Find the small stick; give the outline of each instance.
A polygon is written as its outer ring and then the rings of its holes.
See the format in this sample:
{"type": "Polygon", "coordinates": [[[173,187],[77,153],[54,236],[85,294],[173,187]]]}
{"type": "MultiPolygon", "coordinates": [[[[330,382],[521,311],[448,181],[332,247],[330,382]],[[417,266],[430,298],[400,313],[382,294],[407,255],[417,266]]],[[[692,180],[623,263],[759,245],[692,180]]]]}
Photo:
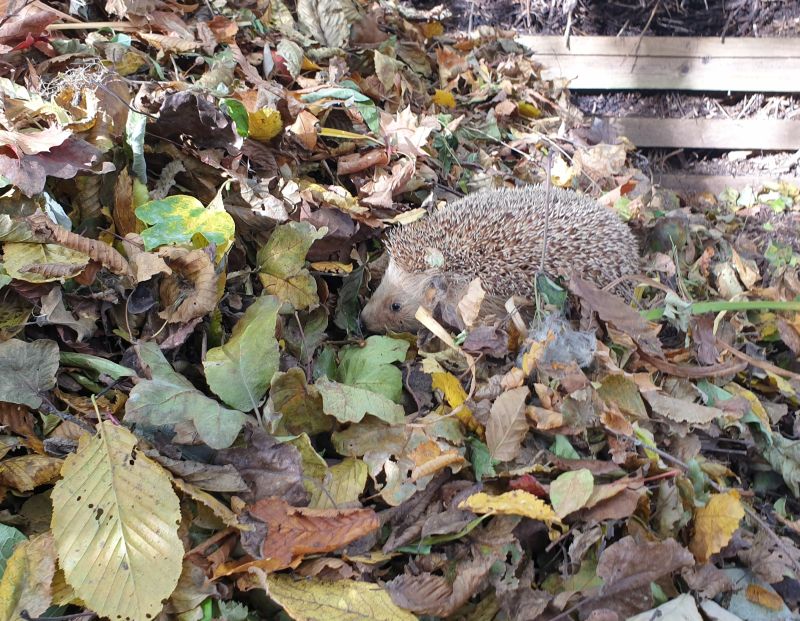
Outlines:
{"type": "Polygon", "coordinates": [[[546,171],[547,173],[546,178],[545,209],[545,217],[542,247],[542,252],[539,271],[542,275],[545,271],[545,264],[547,256],[547,248],[550,210],[551,182],[551,173],[552,151],[548,150],[546,171]]]}

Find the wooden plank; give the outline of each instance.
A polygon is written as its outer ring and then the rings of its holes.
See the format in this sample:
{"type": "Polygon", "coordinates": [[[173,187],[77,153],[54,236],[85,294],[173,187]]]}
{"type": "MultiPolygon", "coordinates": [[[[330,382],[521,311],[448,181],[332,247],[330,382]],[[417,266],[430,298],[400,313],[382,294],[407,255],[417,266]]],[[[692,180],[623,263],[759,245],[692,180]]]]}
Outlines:
{"type": "Polygon", "coordinates": [[[592,37],[574,37],[568,51],[560,37],[521,37],[516,40],[531,49],[533,58],[544,66],[542,77],[546,79],[568,78],[570,90],[642,90],[665,89],[703,91],[768,92],[800,93],[800,39],[729,39],[723,44],[718,39],[645,37],[637,49],[638,38],[592,37]]]}
{"type": "Polygon", "coordinates": [[[751,175],[737,176],[680,174],[669,173],[671,174],[654,174],[654,182],[660,186],[681,193],[692,194],[704,192],[709,192],[716,195],[728,188],[739,190],[750,187],[757,191],[770,182],[780,181],[788,183],[800,188],[800,177],[782,176],[778,179],[768,176],[755,176],[751,175]]]}
{"type": "Polygon", "coordinates": [[[633,36],[627,37],[585,36],[571,37],[568,49],[562,36],[535,36],[519,35],[516,40],[537,54],[565,56],[569,55],[580,56],[660,56],[701,57],[710,56],[736,58],[796,58],[800,57],[800,40],[791,38],[728,38],[723,41],[715,37],[643,37],[633,36]]]}
{"type": "Polygon", "coordinates": [[[672,119],[629,117],[616,118],[605,117],[601,119],[599,129],[602,135],[624,135],[637,147],[653,147],[736,150],[740,149],[771,150],[779,151],[800,149],[800,121],[751,119],[736,120],[732,119],[672,119]]]}

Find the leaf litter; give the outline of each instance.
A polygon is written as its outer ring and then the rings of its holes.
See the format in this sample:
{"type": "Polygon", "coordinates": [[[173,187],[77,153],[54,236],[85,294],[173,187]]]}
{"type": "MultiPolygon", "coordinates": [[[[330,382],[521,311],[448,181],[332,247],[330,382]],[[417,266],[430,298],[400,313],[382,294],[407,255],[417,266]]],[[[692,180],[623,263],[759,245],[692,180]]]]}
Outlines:
{"type": "Polygon", "coordinates": [[[449,33],[437,14],[384,2],[337,0],[188,6],[114,0],[103,7],[108,23],[85,26],[46,3],[9,3],[0,30],[4,64],[0,78],[0,486],[0,599],[3,619],[33,618],[90,611],[102,617],[247,620],[285,616],[295,619],[560,619],[691,618],[790,619],[800,607],[800,417],[800,255],[789,231],[799,215],[799,189],[780,183],[686,199],[649,184],[629,143],[591,144],[581,130],[587,124],[562,85],[546,81],[509,32],[483,27],[469,34],[449,33]],[[574,276],[568,283],[538,278],[537,319],[528,326],[515,311],[480,325],[481,283],[417,319],[427,328],[419,334],[365,335],[357,316],[385,265],[379,240],[387,227],[414,221],[435,205],[470,191],[522,183],[548,183],[588,193],[628,222],[643,242],[644,262],[632,305],[574,276]]]}

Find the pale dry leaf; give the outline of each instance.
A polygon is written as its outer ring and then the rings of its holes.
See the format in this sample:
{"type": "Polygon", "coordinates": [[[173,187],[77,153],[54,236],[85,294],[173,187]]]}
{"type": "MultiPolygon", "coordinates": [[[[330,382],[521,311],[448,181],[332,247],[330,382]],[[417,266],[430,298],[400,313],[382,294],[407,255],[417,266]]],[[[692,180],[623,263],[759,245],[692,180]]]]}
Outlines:
{"type": "Polygon", "coordinates": [[[496,399],[492,406],[486,429],[486,439],[490,454],[493,459],[504,462],[513,460],[520,453],[522,442],[528,431],[529,427],[525,413],[525,401],[529,394],[528,388],[523,386],[505,392],[496,399]]]}

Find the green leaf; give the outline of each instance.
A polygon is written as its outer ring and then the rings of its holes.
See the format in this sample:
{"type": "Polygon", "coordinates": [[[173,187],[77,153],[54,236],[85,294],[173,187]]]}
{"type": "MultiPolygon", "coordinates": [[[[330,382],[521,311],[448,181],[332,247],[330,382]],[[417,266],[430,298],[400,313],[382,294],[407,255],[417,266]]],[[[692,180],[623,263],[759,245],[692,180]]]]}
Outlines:
{"type": "Polygon", "coordinates": [[[356,90],[350,88],[334,87],[330,87],[317,90],[313,92],[301,95],[300,99],[307,103],[313,103],[325,99],[350,100],[357,102],[372,102],[370,98],[356,90]]]}
{"type": "Polygon", "coordinates": [[[7,562],[12,555],[17,544],[27,539],[24,534],[15,528],[4,524],[0,524],[0,579],[5,571],[7,562]]]}
{"type": "Polygon", "coordinates": [[[126,407],[126,422],[152,426],[167,425],[190,421],[194,424],[202,441],[212,448],[217,449],[227,448],[232,444],[246,420],[246,416],[240,411],[225,408],[199,391],[184,377],[173,371],[156,344],[149,342],[138,346],[139,354],[145,364],[149,367],[152,379],[139,382],[131,391],[126,407]]]}
{"type": "Polygon", "coordinates": [[[340,354],[340,363],[335,379],[347,385],[368,390],[399,403],[402,397],[402,372],[391,363],[404,361],[409,345],[407,341],[384,336],[372,336],[367,338],[365,346],[351,346],[344,348],[340,354]]]}
{"type": "Polygon", "coordinates": [[[495,477],[496,473],[494,466],[494,461],[491,456],[487,445],[476,438],[470,438],[468,442],[470,447],[470,456],[476,480],[479,482],[486,478],[495,477]]]}
{"type": "Polygon", "coordinates": [[[230,340],[222,346],[210,349],[203,364],[209,388],[229,406],[242,411],[255,410],[266,393],[274,374],[278,371],[279,359],[278,343],[274,336],[278,312],[281,304],[277,297],[265,296],[256,300],[246,311],[234,328],[230,340]]]}
{"type": "Polygon", "coordinates": [[[323,377],[316,381],[315,385],[323,397],[323,409],[326,414],[334,417],[341,422],[360,422],[367,413],[390,424],[401,424],[404,419],[404,408],[383,396],[367,390],[335,382],[323,377]]]}
{"type": "Polygon", "coordinates": [[[237,133],[245,139],[249,133],[249,117],[245,107],[241,101],[234,99],[224,99],[222,102],[222,108],[234,122],[237,133]]]}
{"type": "Polygon", "coordinates": [[[126,140],[132,152],[132,163],[131,168],[140,182],[146,183],[147,179],[146,162],[144,154],[144,147],[145,133],[147,122],[147,116],[143,114],[130,110],[126,122],[126,140]]]}
{"type": "Polygon", "coordinates": [[[776,472],[780,473],[789,489],[796,498],[800,497],[800,441],[787,439],[778,433],[773,433],[767,438],[756,436],[756,444],[764,457],[776,472]]]}
{"type": "Polygon", "coordinates": [[[105,421],[99,425],[96,437],[83,436],[77,453],[68,456],[62,469],[63,478],[55,485],[52,494],[53,510],[52,529],[58,551],[59,562],[68,583],[83,602],[101,617],[143,620],[156,618],[162,610],[162,601],[172,593],[181,574],[184,549],[178,534],[178,526],[181,520],[179,501],[163,468],[136,449],[137,438],[123,427],[105,421]]]}
{"type": "Polygon", "coordinates": [[[557,434],[551,447],[550,450],[553,454],[565,459],[580,459],[580,456],[564,435],[557,434]]]}
{"type": "Polygon", "coordinates": [[[334,324],[338,327],[346,331],[348,334],[357,333],[359,329],[358,317],[359,315],[359,291],[363,282],[365,266],[361,265],[344,278],[340,288],[334,315],[334,324]]]}
{"type": "Polygon", "coordinates": [[[563,473],[550,484],[550,501],[557,515],[561,519],[574,512],[584,507],[592,493],[594,486],[593,476],[587,468],[563,473]]]}
{"type": "Polygon", "coordinates": [[[135,212],[137,217],[146,224],[152,225],[141,233],[147,252],[162,245],[177,244],[188,244],[196,234],[200,234],[209,242],[225,248],[231,243],[235,233],[235,226],[232,218],[226,211],[208,209],[198,200],[191,196],[177,195],[158,200],[150,201],[136,208],[135,212]]]}
{"type": "Polygon", "coordinates": [[[267,243],[258,251],[257,260],[259,268],[259,277],[266,292],[290,304],[297,310],[318,305],[316,282],[305,267],[305,257],[314,241],[323,237],[328,232],[325,227],[318,230],[307,222],[290,222],[276,227],[267,243]]]}
{"type": "Polygon", "coordinates": [[[60,352],[60,361],[62,365],[76,367],[91,370],[101,374],[105,374],[115,380],[136,375],[134,370],[112,362],[104,358],[87,354],[83,354],[71,352],[60,352]]]}
{"type": "Polygon", "coordinates": [[[42,404],[42,393],[54,388],[59,362],[59,353],[58,346],[54,341],[42,339],[32,342],[11,339],[0,344],[0,401],[26,405],[34,410],[42,404]]]}

